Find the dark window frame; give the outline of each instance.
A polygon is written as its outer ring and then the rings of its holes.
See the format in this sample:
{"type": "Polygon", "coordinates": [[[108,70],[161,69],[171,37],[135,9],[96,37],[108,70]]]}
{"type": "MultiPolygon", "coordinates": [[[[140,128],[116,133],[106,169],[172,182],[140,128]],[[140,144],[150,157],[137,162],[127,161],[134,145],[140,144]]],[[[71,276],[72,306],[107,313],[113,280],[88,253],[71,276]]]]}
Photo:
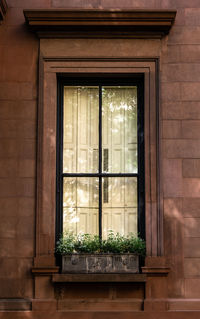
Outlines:
{"type": "Polygon", "coordinates": [[[56,152],[57,157],[56,162],[56,235],[56,241],[58,240],[63,230],[63,177],[99,177],[99,235],[102,236],[102,218],[101,214],[102,210],[102,177],[137,177],[138,215],[138,232],[141,238],[145,239],[145,160],[144,151],[145,147],[144,134],[144,75],[140,73],[129,74],[125,73],[116,74],[93,74],[81,74],[77,74],[59,75],[57,78],[57,88],[58,92],[57,105],[57,148],[56,152]],[[121,86],[137,86],[138,112],[137,122],[138,132],[137,138],[138,152],[138,173],[102,173],[102,158],[101,135],[102,126],[101,119],[101,93],[99,96],[99,126],[100,130],[99,139],[99,173],[63,173],[63,98],[64,86],[80,86],[85,86],[90,85],[99,86],[100,92],[102,86],[110,85],[121,86]]]}

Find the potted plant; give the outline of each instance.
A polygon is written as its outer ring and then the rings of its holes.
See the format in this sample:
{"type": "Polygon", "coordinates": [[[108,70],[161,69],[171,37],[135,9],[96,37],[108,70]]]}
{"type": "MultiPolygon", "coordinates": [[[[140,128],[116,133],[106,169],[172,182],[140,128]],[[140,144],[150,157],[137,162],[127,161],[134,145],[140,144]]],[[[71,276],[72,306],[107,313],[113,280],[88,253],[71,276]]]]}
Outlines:
{"type": "Polygon", "coordinates": [[[125,237],[119,234],[115,234],[110,230],[107,239],[100,240],[99,236],[87,234],[81,235],[76,235],[68,232],[63,234],[57,243],[56,253],[62,255],[62,273],[139,273],[139,257],[145,255],[145,243],[142,239],[131,234],[125,237]]]}

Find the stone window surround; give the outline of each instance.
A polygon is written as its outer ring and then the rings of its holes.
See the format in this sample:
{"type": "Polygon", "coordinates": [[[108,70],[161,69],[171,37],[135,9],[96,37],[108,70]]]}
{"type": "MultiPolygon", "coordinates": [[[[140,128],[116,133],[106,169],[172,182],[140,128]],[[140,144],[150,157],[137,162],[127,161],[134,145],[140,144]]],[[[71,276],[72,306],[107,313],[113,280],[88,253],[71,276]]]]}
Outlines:
{"type": "MultiPolygon", "coordinates": [[[[159,57],[145,58],[107,57],[99,58],[78,56],[80,57],[58,56],[44,56],[40,53],[39,70],[39,92],[38,115],[38,145],[37,168],[37,199],[36,222],[36,254],[32,271],[36,275],[51,275],[59,271],[55,265],[54,251],[55,243],[55,236],[56,202],[55,198],[56,190],[56,130],[57,96],[57,75],[72,72],[76,74],[82,72],[87,73],[123,73],[132,74],[140,72],[144,74],[145,88],[145,182],[146,228],[147,256],[154,256],[163,256],[163,223],[162,200],[162,178],[160,170],[160,161],[159,92],[159,57]]],[[[109,38],[160,38],[168,33],[173,23],[176,11],[147,11],[142,10],[128,11],[129,16],[125,28],[123,20],[128,12],[119,11],[113,16],[113,10],[108,11],[100,10],[87,10],[95,19],[97,26],[100,22],[100,27],[89,27],[88,33],[88,16],[85,20],[81,15],[82,10],[25,10],[24,12],[27,24],[37,33],[40,38],[72,38],[76,37],[109,38]],[[111,36],[102,25],[102,13],[107,16],[107,24],[112,30],[111,36]],[[78,14],[78,19],[75,27],[67,20],[70,15],[78,14]],[[84,25],[84,31],[80,37],[79,33],[84,25]],[[152,25],[149,29],[149,22],[152,25]],[[69,33],[69,23],[71,28],[69,33]]],[[[147,262],[142,272],[149,274],[154,273],[167,274],[168,269],[162,259],[158,257],[160,261],[157,265],[147,262]]]]}
{"type": "Polygon", "coordinates": [[[159,153],[159,118],[158,107],[159,95],[158,82],[159,58],[148,59],[114,58],[72,58],[48,57],[40,56],[40,72],[38,116],[38,148],[37,171],[37,214],[36,237],[36,250],[35,267],[45,264],[51,266],[55,265],[54,256],[55,239],[56,197],[56,134],[57,100],[57,75],[71,73],[103,73],[124,73],[129,74],[140,73],[144,73],[145,89],[145,174],[146,231],[147,251],[147,256],[156,256],[162,255],[162,219],[161,190],[159,189],[158,176],[160,176],[159,153]]]}

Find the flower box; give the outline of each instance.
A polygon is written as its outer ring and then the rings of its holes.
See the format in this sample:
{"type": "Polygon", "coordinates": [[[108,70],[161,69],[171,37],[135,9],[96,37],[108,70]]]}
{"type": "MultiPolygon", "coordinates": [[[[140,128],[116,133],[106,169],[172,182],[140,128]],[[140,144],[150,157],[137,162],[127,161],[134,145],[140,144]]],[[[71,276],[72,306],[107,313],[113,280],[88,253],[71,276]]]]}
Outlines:
{"type": "Polygon", "coordinates": [[[62,258],[62,273],[105,273],[139,273],[139,256],[134,254],[81,254],[73,253],[75,254],[63,255],[62,258]]]}

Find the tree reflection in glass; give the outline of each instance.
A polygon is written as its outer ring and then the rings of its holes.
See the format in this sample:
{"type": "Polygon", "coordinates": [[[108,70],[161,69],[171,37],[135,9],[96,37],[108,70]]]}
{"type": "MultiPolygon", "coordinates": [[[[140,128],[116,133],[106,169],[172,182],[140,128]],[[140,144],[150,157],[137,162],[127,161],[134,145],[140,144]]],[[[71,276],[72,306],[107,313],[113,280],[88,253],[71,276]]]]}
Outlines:
{"type": "Polygon", "coordinates": [[[131,232],[137,233],[137,175],[138,171],[137,162],[137,86],[103,86],[101,89],[97,86],[64,86],[64,99],[63,146],[63,173],[66,173],[63,182],[63,230],[72,231],[76,233],[84,233],[99,234],[99,213],[102,223],[102,236],[106,237],[109,230],[126,235],[131,232]],[[75,176],[80,173],[83,174],[92,174],[89,176],[75,176]],[[99,168],[99,158],[102,158],[102,164],[99,168]],[[114,175],[107,177],[103,176],[107,173],[114,175]],[[101,120],[101,126],[99,132],[99,117],[101,120]],[[118,174],[127,174],[125,176],[114,176],[118,174]],[[67,177],[67,173],[74,176],[67,177]],[[99,185],[102,185],[101,192],[99,185]],[[126,176],[132,174],[135,176],[126,176]]]}

